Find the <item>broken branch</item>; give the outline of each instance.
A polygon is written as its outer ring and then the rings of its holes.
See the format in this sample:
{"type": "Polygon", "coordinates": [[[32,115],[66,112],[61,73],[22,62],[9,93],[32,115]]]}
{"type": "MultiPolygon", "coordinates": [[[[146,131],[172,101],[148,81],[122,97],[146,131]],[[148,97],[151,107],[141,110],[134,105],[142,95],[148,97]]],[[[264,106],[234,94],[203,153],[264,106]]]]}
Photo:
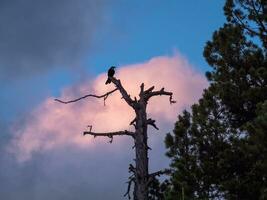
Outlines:
{"type": "Polygon", "coordinates": [[[140,92],[139,96],[141,96],[143,94],[144,90],[144,83],[142,83],[140,87],[140,92]]]}
{"type": "Polygon", "coordinates": [[[160,89],[162,90],[156,91],[152,91],[151,87],[150,89],[151,91],[145,94],[144,97],[146,100],[147,102],[151,97],[155,96],[159,96],[164,95],[171,97],[169,98],[170,104],[175,103],[177,102],[172,99],[174,97],[172,96],[173,94],[172,92],[168,92],[163,89],[165,88],[160,89]]]}
{"type": "Polygon", "coordinates": [[[155,121],[156,120],[152,120],[150,117],[147,121],[147,124],[152,126],[156,129],[158,130],[160,129],[156,126],[155,121]]]}
{"type": "Polygon", "coordinates": [[[133,125],[136,129],[136,119],[137,121],[136,116],[130,123],[130,125],[133,125]]]}
{"type": "Polygon", "coordinates": [[[144,93],[148,93],[153,91],[154,87],[153,85],[152,87],[151,87],[148,89],[144,91],[144,93]]]}

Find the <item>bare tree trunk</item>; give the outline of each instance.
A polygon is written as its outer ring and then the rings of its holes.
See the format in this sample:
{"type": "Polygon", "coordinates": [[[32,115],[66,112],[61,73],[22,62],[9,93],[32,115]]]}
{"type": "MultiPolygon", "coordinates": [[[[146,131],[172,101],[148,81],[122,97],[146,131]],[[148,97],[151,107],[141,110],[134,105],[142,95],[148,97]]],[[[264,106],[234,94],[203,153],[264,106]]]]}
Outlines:
{"type": "Polygon", "coordinates": [[[128,196],[130,200],[130,191],[132,182],[134,182],[134,200],[148,200],[148,189],[149,185],[153,180],[157,176],[164,174],[169,173],[169,170],[163,170],[149,174],[148,169],[148,153],[147,134],[148,124],[158,130],[158,128],[155,123],[155,120],[151,119],[152,118],[147,119],[146,107],[148,102],[150,98],[163,95],[169,96],[169,100],[171,104],[176,102],[172,100],[172,93],[165,91],[163,87],[161,90],[155,91],[153,86],[146,90],[144,90],[144,83],[141,84],[140,89],[139,100],[135,99],[137,98],[132,99],[122,85],[120,81],[114,77],[108,77],[116,87],[115,89],[102,95],[98,95],[90,94],[84,96],[73,100],[67,101],[63,101],[58,99],[54,99],[61,103],[67,104],[82,100],[88,97],[103,98],[104,100],[104,104],[105,106],[105,101],[108,97],[111,94],[118,90],[119,90],[123,98],[129,106],[133,108],[135,112],[136,116],[134,120],[129,124],[135,126],[135,132],[127,131],[128,130],[122,131],[99,133],[92,132],[92,126],[89,126],[90,130],[84,132],[84,135],[93,135],[94,137],[101,136],[108,137],[112,140],[109,141],[112,142],[114,136],[118,136],[123,135],[130,136],[134,139],[136,156],[135,161],[135,167],[130,164],[129,171],[133,173],[133,175],[129,177],[128,188],[126,194],[123,196],[128,196]]]}
{"type": "Polygon", "coordinates": [[[136,133],[135,140],[136,160],[135,159],[136,164],[135,177],[134,200],[147,200],[148,198],[148,156],[147,135],[147,126],[146,107],[145,102],[139,102],[139,105],[137,110],[136,111],[136,130],[135,135],[136,133]]]}

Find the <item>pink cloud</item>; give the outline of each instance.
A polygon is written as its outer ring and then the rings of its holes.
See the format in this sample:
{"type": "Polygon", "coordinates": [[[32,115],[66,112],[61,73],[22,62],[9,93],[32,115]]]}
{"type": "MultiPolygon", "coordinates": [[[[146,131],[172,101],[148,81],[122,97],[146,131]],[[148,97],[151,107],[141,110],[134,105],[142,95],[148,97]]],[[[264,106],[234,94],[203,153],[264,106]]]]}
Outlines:
{"type": "MultiPolygon", "coordinates": [[[[121,97],[120,92],[115,92],[106,101],[105,107],[102,99],[89,98],[76,103],[67,105],[58,103],[51,98],[47,99],[34,110],[22,129],[16,131],[16,135],[9,147],[20,161],[24,161],[30,159],[33,153],[46,151],[66,145],[73,145],[79,148],[96,148],[92,137],[83,137],[81,133],[85,130],[87,125],[92,125],[95,132],[131,129],[129,122],[133,119],[134,115],[133,111],[128,107],[121,97]]],[[[177,54],[170,57],[165,56],[153,58],[147,62],[119,67],[116,72],[116,78],[120,79],[122,83],[132,97],[137,96],[142,82],[145,84],[145,88],[153,86],[157,89],[164,87],[166,91],[171,91],[175,94],[173,96],[177,103],[170,105],[168,97],[156,97],[149,102],[148,109],[148,115],[158,121],[175,122],[177,116],[181,111],[197,101],[201,95],[203,90],[208,84],[204,76],[200,73],[193,69],[186,59],[177,54]]],[[[59,98],[66,100],[75,98],[89,93],[102,94],[114,88],[112,84],[105,86],[106,74],[101,74],[95,80],[86,82],[71,88],[65,88],[59,98]]]]}

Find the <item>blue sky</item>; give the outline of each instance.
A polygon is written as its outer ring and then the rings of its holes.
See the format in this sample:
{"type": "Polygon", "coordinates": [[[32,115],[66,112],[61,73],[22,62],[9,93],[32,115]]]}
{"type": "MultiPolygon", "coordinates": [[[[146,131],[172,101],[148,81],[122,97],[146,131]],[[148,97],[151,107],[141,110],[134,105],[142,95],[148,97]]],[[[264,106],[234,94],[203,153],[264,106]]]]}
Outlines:
{"type": "MultiPolygon", "coordinates": [[[[146,61],[155,56],[170,55],[177,51],[188,59],[189,62],[198,70],[204,73],[209,68],[202,55],[205,44],[211,37],[213,32],[224,23],[224,19],[222,7],[224,1],[196,0],[179,1],[171,0],[167,2],[158,0],[154,1],[120,1],[109,3],[104,7],[103,19],[101,23],[95,25],[97,27],[90,39],[91,41],[91,46],[83,49],[83,56],[80,57],[78,71],[74,63],[72,69],[66,68],[54,68],[33,76],[29,76],[25,78],[21,78],[17,81],[12,80],[7,84],[2,84],[1,102],[10,104],[15,109],[3,108],[1,114],[9,118],[19,113],[23,113],[33,105],[37,105],[44,97],[51,96],[57,96],[63,87],[73,84],[78,81],[98,74],[107,70],[110,65],[119,65],[132,64],[146,61]],[[15,100],[18,95],[22,98],[20,101],[15,100]]],[[[67,43],[66,48],[69,48],[67,43]]]]}
{"type": "Polygon", "coordinates": [[[115,64],[121,65],[145,61],[155,56],[172,54],[176,50],[188,58],[190,62],[196,66],[199,70],[204,71],[208,70],[208,67],[204,60],[202,54],[205,42],[211,38],[213,31],[221,25],[224,21],[222,6],[224,1],[191,0],[185,1],[177,1],[171,0],[166,3],[158,0],[156,1],[122,1],[114,6],[108,13],[110,17],[108,26],[103,28],[101,33],[96,36],[97,47],[97,52],[88,58],[88,63],[94,66],[94,72],[101,72],[106,70],[106,65],[115,64]]]}
{"type": "MultiPolygon", "coordinates": [[[[100,156],[95,158],[96,151],[88,152],[88,156],[96,159],[95,164],[85,161],[86,155],[75,149],[67,149],[67,153],[62,149],[35,158],[23,166],[18,166],[14,160],[3,150],[14,136],[11,127],[23,127],[31,112],[48,97],[57,97],[65,87],[76,85],[81,82],[92,79],[101,73],[105,73],[111,64],[121,66],[145,62],[154,57],[167,55],[171,56],[176,52],[185,57],[190,64],[203,75],[209,68],[202,55],[205,43],[212,38],[212,33],[224,24],[223,7],[224,1],[200,0],[156,0],[138,1],[122,0],[114,1],[100,0],[96,1],[82,0],[78,1],[68,0],[63,1],[49,0],[45,1],[39,0],[15,0],[11,1],[0,1],[0,71],[0,126],[1,130],[0,145],[0,186],[0,199],[3,193],[6,200],[22,197],[35,200],[50,199],[72,199],[72,195],[67,197],[68,188],[54,194],[48,192],[51,183],[61,187],[69,178],[68,174],[74,174],[73,169],[79,170],[78,162],[90,167],[98,167],[97,161],[103,165],[108,165],[105,161],[106,152],[100,152],[100,156]],[[58,182],[53,179],[64,162],[60,164],[55,162],[62,156],[67,163],[67,167],[59,173],[61,178],[58,182]],[[36,197],[36,192],[44,195],[36,197]],[[74,156],[76,163],[71,163],[74,156]],[[45,181],[40,181],[41,176],[45,181]],[[45,169],[47,162],[49,166],[45,169]]],[[[81,187],[82,182],[74,176],[72,180],[81,196],[88,196],[88,191],[86,187],[81,187]]],[[[118,163],[128,163],[131,158],[132,154],[127,153],[118,158],[118,163]]],[[[94,185],[95,194],[91,189],[92,195],[98,195],[102,190],[94,185]]],[[[120,194],[122,188],[118,188],[115,193],[120,194]]],[[[109,191],[111,196],[116,183],[109,191]]],[[[127,166],[122,174],[127,176],[127,166]]],[[[101,184],[111,184],[101,179],[101,184]]],[[[111,167],[118,175],[121,171],[116,171],[115,167],[111,167]]],[[[88,171],[83,167],[81,173],[88,171]]],[[[102,148],[107,144],[99,144],[102,148]]],[[[109,176],[109,172],[105,172],[105,176],[109,176]]],[[[111,160],[113,155],[108,154],[111,160]]],[[[106,148],[118,148],[114,146],[106,148]]],[[[84,178],[80,174],[78,178],[84,178]]],[[[88,184],[92,183],[88,179],[88,184]]]]}

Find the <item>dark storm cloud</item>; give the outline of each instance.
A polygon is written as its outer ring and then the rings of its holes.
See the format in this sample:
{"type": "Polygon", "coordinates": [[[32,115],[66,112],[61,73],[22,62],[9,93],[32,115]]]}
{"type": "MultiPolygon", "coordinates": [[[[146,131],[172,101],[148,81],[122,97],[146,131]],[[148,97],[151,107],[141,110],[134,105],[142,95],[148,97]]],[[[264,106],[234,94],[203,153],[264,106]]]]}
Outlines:
{"type": "Polygon", "coordinates": [[[0,0],[0,78],[8,78],[32,74],[38,72],[42,72],[50,68],[59,67],[73,67],[78,65],[82,58],[92,47],[92,41],[95,33],[103,20],[104,11],[106,4],[103,0],[14,0],[0,0]]]}

